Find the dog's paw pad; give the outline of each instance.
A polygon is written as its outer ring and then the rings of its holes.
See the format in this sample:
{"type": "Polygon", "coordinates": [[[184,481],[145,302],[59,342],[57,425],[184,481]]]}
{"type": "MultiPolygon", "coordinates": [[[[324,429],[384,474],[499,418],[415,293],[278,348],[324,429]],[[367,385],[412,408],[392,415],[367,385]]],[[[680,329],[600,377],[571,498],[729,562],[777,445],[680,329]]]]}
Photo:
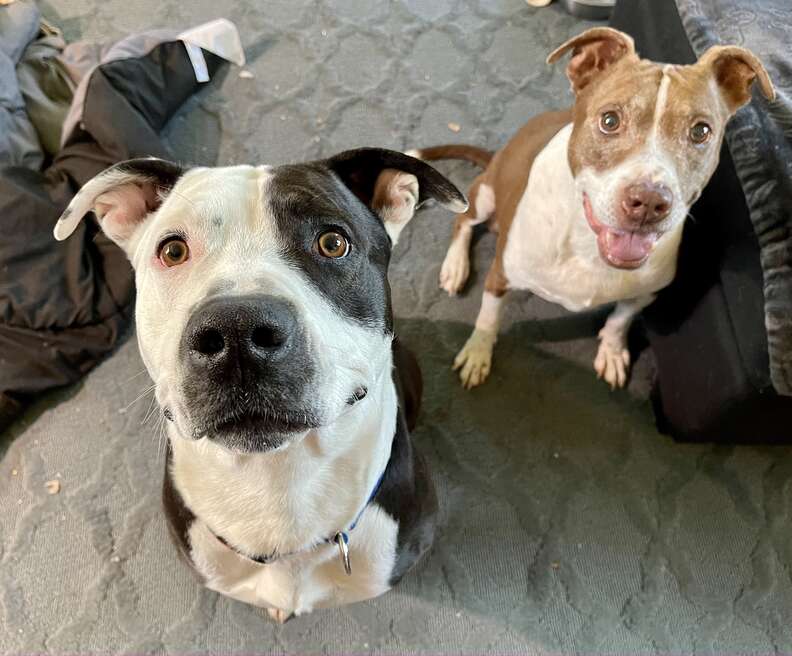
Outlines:
{"type": "Polygon", "coordinates": [[[493,334],[476,330],[471,336],[454,361],[453,370],[459,370],[460,381],[465,389],[471,389],[484,383],[490,373],[493,349],[495,341],[493,334]]]}
{"type": "Polygon", "coordinates": [[[600,341],[600,343],[597,355],[594,362],[594,366],[599,378],[603,379],[614,389],[624,387],[626,383],[630,365],[630,355],[628,350],[620,345],[616,345],[607,340],[600,341]]]}

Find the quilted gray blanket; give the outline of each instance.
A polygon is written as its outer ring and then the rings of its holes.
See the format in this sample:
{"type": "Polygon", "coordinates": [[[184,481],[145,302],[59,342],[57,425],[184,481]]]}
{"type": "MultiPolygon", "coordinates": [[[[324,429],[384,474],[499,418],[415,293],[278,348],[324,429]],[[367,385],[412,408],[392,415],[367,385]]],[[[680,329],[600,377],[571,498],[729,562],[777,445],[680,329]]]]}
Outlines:
{"type": "Polygon", "coordinates": [[[738,112],[731,122],[726,137],[745,195],[760,246],[764,278],[765,310],[771,377],[774,386],[780,394],[792,395],[792,1],[781,0],[677,0],[677,5],[688,37],[697,55],[718,43],[736,44],[751,49],[764,63],[777,90],[777,100],[769,102],[756,92],[752,103],[738,112]]]}
{"type": "MultiPolygon", "coordinates": [[[[276,627],[257,609],[215,594],[195,583],[169,542],[159,500],[163,461],[154,419],[141,426],[149,408],[151,387],[133,339],[62,396],[43,400],[0,439],[0,654],[459,654],[792,654],[792,447],[680,445],[658,436],[647,395],[652,368],[648,350],[637,361],[628,393],[612,393],[590,369],[602,313],[572,315],[536,297],[516,295],[507,305],[496,365],[486,386],[468,394],[449,367],[472,327],[495,246],[494,235],[484,234],[474,248],[471,290],[451,300],[437,288],[438,271],[453,227],[449,212],[427,207],[407,228],[394,253],[390,274],[398,334],[419,354],[426,391],[416,442],[430,461],[441,504],[441,531],[431,555],[393,591],[373,601],[316,613],[276,627]],[[61,481],[58,494],[47,493],[50,480],[61,481]]],[[[238,25],[248,52],[247,78],[231,67],[169,123],[165,135],[181,160],[216,164],[302,161],[359,145],[405,148],[453,140],[497,148],[535,113],[571,101],[563,68],[541,64],[552,48],[591,25],[569,17],[559,2],[535,11],[522,0],[299,0],[243,0],[233,3],[148,0],[49,0],[41,3],[47,19],[64,27],[66,39],[107,40],[165,25],[197,24],[224,13],[238,25]]],[[[464,189],[479,171],[457,162],[440,164],[441,170],[464,189]]]]}

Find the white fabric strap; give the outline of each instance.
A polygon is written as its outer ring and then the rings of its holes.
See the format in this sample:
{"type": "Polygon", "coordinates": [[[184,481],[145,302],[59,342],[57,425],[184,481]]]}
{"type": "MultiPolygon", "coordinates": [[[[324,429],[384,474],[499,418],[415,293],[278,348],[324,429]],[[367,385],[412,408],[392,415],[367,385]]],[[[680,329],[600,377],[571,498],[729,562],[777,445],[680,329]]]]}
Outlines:
{"type": "Polygon", "coordinates": [[[207,67],[206,61],[204,57],[202,48],[190,42],[184,41],[184,44],[195,74],[196,80],[201,83],[208,82],[210,78],[207,67]]]}
{"type": "Polygon", "coordinates": [[[205,59],[201,50],[205,50],[240,66],[245,66],[245,57],[238,31],[236,27],[230,20],[220,18],[200,25],[183,32],[177,36],[184,43],[198,82],[205,82],[209,80],[209,75],[205,59]]]}

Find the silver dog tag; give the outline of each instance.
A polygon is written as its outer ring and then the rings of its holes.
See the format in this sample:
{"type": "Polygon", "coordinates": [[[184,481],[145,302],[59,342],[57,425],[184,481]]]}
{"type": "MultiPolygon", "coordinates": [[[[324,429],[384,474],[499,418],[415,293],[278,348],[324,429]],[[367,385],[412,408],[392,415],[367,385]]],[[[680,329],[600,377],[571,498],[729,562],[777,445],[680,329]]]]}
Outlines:
{"type": "Polygon", "coordinates": [[[352,574],[348,543],[348,537],[343,532],[339,532],[335,535],[334,540],[338,546],[340,557],[343,563],[344,569],[347,575],[351,575],[352,574]]]}

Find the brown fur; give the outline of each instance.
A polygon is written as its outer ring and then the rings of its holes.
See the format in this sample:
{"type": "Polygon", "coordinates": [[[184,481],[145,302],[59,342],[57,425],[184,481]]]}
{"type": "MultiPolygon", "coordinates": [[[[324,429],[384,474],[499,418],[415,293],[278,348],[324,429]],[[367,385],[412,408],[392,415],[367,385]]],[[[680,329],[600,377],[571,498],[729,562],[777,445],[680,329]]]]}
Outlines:
{"type": "MultiPolygon", "coordinates": [[[[534,159],[556,133],[572,119],[572,112],[568,109],[540,114],[532,119],[509,141],[505,147],[496,153],[483,173],[474,180],[468,192],[470,205],[467,211],[456,216],[454,228],[454,237],[462,230],[468,230],[477,218],[476,202],[481,183],[492,187],[496,201],[494,213],[487,221],[490,230],[498,234],[496,257],[488,273],[485,284],[486,290],[500,297],[508,291],[508,282],[503,271],[502,259],[509,229],[519,201],[523,194],[534,159]]],[[[447,147],[421,149],[421,158],[427,160],[453,158],[447,147]]]]}
{"type": "Polygon", "coordinates": [[[485,168],[493,158],[494,153],[490,151],[474,146],[469,145],[447,144],[446,145],[436,146],[420,150],[420,157],[422,160],[431,161],[447,159],[459,159],[469,161],[483,168],[485,168]]]}
{"type": "MultiPolygon", "coordinates": [[[[470,188],[471,208],[456,217],[453,239],[440,271],[440,286],[453,296],[463,287],[469,273],[469,250],[473,226],[484,221],[498,234],[496,255],[486,278],[484,299],[473,334],[453,362],[466,389],[482,384],[489,374],[501,303],[497,300],[512,286],[533,289],[532,266],[546,266],[559,282],[548,295],[572,310],[612,301],[620,301],[600,334],[600,346],[594,363],[597,373],[615,387],[625,385],[629,360],[625,335],[634,316],[653,299],[653,293],[668,283],[673,274],[682,221],[716,167],[728,116],[750,99],[750,86],[755,79],[768,98],[773,98],[773,88],[759,60],[746,50],[734,46],[712,48],[693,66],[662,65],[638,58],[631,37],[610,28],[593,28],[567,41],[548,57],[549,64],[571,51],[567,74],[577,98],[573,109],[542,114],[529,121],[494,157],[470,188]],[[547,222],[535,225],[538,237],[548,238],[555,229],[562,241],[570,231],[577,233],[565,243],[580,251],[559,248],[543,254],[545,241],[532,242],[525,225],[533,227],[530,204],[520,208],[534,163],[557,133],[570,124],[566,171],[561,150],[548,151],[547,169],[531,185],[531,199],[547,222]],[[643,279],[604,274],[597,267],[595,244],[603,261],[617,269],[637,269],[655,252],[654,264],[643,279]],[[529,243],[516,244],[506,272],[504,258],[518,207],[521,212],[519,238],[529,243]],[[601,282],[602,288],[585,298],[574,285],[588,276],[593,288],[601,282]],[[676,232],[664,242],[669,247],[654,250],[655,242],[672,229],[676,232]],[[554,205],[558,191],[575,195],[554,205]],[[585,221],[592,230],[591,243],[584,242],[585,221]],[[581,204],[578,213],[568,204],[578,196],[581,204]],[[659,227],[638,232],[649,220],[659,227]],[[628,229],[633,242],[624,243],[628,229]]],[[[473,147],[457,146],[422,149],[417,155],[428,160],[457,156],[473,161],[473,147]]]]}
{"type": "MultiPolygon", "coordinates": [[[[638,58],[630,37],[610,28],[595,28],[566,42],[547,58],[550,63],[571,50],[573,55],[566,70],[578,99],[572,109],[542,114],[532,119],[495,155],[474,146],[450,145],[421,149],[420,156],[424,160],[464,159],[486,167],[483,173],[474,180],[469,191],[470,208],[455,219],[454,238],[485,218],[477,216],[477,201],[481,185],[487,184],[494,192],[495,210],[486,220],[490,229],[499,235],[495,259],[487,275],[485,289],[501,297],[509,287],[502,260],[510,226],[520,199],[523,195],[534,159],[555,134],[571,120],[574,124],[568,153],[570,168],[575,176],[584,166],[602,171],[617,165],[644,147],[654,119],[658,94],[664,71],[663,65],[638,58]],[[623,123],[618,133],[605,135],[598,128],[598,116],[610,109],[618,110],[623,123]]],[[[689,205],[696,199],[717,165],[720,141],[728,118],[735,109],[749,100],[751,82],[757,78],[764,93],[770,98],[775,94],[761,64],[750,52],[734,47],[716,47],[707,52],[696,65],[670,67],[671,83],[668,94],[673,100],[673,109],[664,112],[660,126],[660,138],[678,145],[670,151],[681,174],[684,201],[689,205]],[[696,145],[686,138],[687,131],[698,121],[705,121],[714,129],[709,143],[696,145]],[[715,76],[723,102],[713,97],[709,81],[715,76]]]]}
{"type": "Polygon", "coordinates": [[[572,50],[572,56],[567,67],[566,72],[572,86],[573,91],[577,93],[592,82],[600,73],[625,56],[635,54],[633,38],[623,33],[608,27],[601,27],[588,30],[570,39],[553,51],[547,58],[547,63],[552,64],[568,51],[572,50]]]}
{"type": "Polygon", "coordinates": [[[569,149],[569,163],[574,176],[586,165],[600,171],[614,167],[641,149],[644,145],[652,124],[658,91],[662,77],[662,68],[658,65],[631,54],[614,63],[609,70],[609,74],[596,84],[592,84],[580,90],[574,108],[574,127],[569,149]],[[618,110],[623,123],[618,133],[605,135],[599,129],[598,121],[600,114],[609,110],[618,110]]]}
{"type": "Polygon", "coordinates": [[[715,77],[730,111],[733,112],[751,99],[751,85],[756,80],[763,94],[770,100],[775,99],[775,91],[767,73],[760,61],[754,54],[743,48],[735,46],[714,46],[703,54],[698,63],[700,67],[714,71],[715,77]]]}
{"type": "Polygon", "coordinates": [[[497,296],[502,296],[508,289],[508,282],[503,267],[503,255],[508,237],[509,229],[514,218],[518,204],[523,195],[534,159],[560,129],[571,120],[571,109],[540,114],[529,121],[495,157],[484,174],[484,181],[493,188],[496,201],[495,213],[490,222],[491,227],[498,235],[495,258],[488,273],[485,283],[486,290],[497,296]]]}

